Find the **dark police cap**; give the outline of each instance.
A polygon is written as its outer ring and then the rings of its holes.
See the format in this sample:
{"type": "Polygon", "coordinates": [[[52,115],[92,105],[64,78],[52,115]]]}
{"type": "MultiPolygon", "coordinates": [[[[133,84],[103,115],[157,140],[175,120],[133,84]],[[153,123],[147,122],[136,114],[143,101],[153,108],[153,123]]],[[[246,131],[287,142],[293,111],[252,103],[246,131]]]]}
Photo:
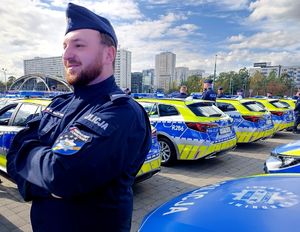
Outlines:
{"type": "Polygon", "coordinates": [[[69,3],[66,12],[67,21],[68,25],[67,24],[66,34],[72,31],[74,31],[80,29],[92,29],[108,35],[112,38],[116,47],[118,42],[117,39],[115,32],[112,26],[109,21],[105,18],[97,15],[91,11],[84,7],[71,3],[69,3]]]}
{"type": "Polygon", "coordinates": [[[221,87],[219,87],[218,90],[223,90],[223,88],[221,87]]]}
{"type": "Polygon", "coordinates": [[[213,82],[213,80],[211,79],[206,79],[205,78],[204,83],[207,83],[212,84],[213,82]]]}

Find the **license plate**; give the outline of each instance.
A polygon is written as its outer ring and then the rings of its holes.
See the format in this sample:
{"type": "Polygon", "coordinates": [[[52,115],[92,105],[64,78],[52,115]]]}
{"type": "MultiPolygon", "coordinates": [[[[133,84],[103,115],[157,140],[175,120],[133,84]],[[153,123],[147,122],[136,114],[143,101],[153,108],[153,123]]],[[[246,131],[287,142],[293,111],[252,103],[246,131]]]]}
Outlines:
{"type": "Polygon", "coordinates": [[[221,128],[220,129],[220,134],[224,134],[232,132],[231,131],[230,127],[223,127],[221,128]]]}

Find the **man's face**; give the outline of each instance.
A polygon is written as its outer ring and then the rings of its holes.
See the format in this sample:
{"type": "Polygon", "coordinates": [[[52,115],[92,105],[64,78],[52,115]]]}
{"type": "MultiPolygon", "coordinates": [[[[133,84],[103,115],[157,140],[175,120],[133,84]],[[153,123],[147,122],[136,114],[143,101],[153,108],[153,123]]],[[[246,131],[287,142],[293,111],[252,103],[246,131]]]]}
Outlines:
{"type": "Polygon", "coordinates": [[[211,87],[211,84],[209,83],[204,83],[204,89],[207,89],[211,87]]]}
{"type": "Polygon", "coordinates": [[[88,29],[82,29],[69,32],[65,36],[63,45],[64,49],[63,56],[63,60],[67,75],[66,79],[69,84],[74,85],[87,85],[93,81],[102,74],[103,66],[103,53],[106,45],[101,44],[101,41],[99,32],[94,30],[88,29]]]}

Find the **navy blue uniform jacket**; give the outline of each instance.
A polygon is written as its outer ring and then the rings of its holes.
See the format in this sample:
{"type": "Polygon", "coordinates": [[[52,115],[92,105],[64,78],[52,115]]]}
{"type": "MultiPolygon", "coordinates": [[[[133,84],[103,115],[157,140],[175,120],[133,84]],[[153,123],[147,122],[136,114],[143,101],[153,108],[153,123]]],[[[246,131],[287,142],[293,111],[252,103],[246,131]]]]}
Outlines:
{"type": "Polygon", "coordinates": [[[212,89],[211,88],[207,89],[207,90],[203,92],[202,99],[205,100],[210,100],[215,101],[217,96],[216,92],[212,89]]]}
{"type": "Polygon", "coordinates": [[[131,186],[151,146],[151,130],[149,120],[144,110],[139,104],[129,97],[121,97],[123,93],[115,83],[115,78],[111,77],[101,83],[89,86],[79,87],[74,86],[74,93],[63,95],[54,99],[50,105],[43,112],[28,123],[28,127],[17,134],[7,157],[7,168],[9,175],[17,182],[20,193],[26,201],[32,201],[31,214],[32,230],[44,232],[109,231],[130,231],[133,195],[131,186]]]}

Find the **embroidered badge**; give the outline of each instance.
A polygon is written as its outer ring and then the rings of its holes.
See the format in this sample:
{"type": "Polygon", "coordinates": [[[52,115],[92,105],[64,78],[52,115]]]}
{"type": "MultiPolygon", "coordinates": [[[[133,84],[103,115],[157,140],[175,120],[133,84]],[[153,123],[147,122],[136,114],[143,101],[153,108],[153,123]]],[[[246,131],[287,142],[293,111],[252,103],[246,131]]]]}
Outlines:
{"type": "Polygon", "coordinates": [[[64,133],[57,139],[52,148],[52,151],[64,155],[72,155],[78,152],[84,145],[85,144],[91,140],[91,137],[84,134],[76,127],[70,127],[69,130],[64,133]]]}

